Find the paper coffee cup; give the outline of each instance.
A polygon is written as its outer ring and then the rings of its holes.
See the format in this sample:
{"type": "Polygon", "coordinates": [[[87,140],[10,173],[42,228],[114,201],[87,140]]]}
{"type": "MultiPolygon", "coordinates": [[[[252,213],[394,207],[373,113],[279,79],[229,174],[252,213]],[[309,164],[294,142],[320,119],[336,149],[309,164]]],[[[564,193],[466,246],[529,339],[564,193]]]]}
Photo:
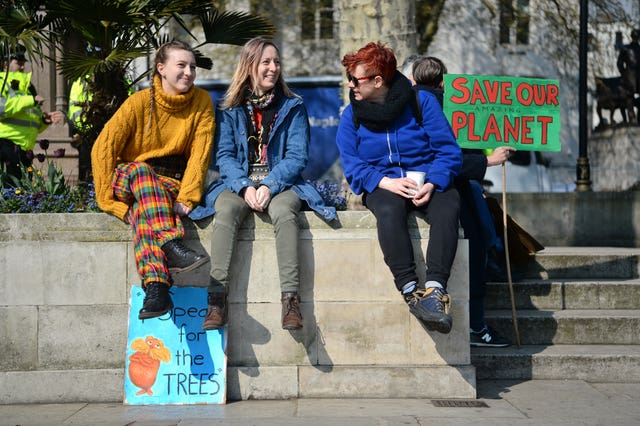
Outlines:
{"type": "Polygon", "coordinates": [[[406,174],[407,177],[415,181],[417,186],[418,190],[423,186],[425,177],[425,173],[420,171],[407,171],[406,174]]]}

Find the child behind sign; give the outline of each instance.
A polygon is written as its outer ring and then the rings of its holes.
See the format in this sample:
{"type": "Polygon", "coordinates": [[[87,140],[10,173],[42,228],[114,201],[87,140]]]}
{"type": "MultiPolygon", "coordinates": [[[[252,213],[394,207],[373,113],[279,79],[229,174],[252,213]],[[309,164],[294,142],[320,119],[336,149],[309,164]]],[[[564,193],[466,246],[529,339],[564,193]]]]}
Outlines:
{"type": "MultiPolygon", "coordinates": [[[[469,300],[470,320],[470,341],[472,346],[481,346],[504,347],[509,343],[487,326],[484,317],[484,299],[486,291],[486,271],[488,251],[496,246],[499,242],[487,205],[483,198],[481,182],[484,177],[487,166],[502,164],[508,158],[509,152],[515,150],[509,146],[496,149],[488,158],[481,150],[463,149],[462,167],[454,182],[461,198],[460,220],[465,236],[469,241],[470,267],[470,296],[469,300]]],[[[424,57],[414,62],[413,69],[414,90],[428,90],[437,98],[442,108],[444,93],[443,75],[448,71],[442,60],[435,57],[424,57]]]]}

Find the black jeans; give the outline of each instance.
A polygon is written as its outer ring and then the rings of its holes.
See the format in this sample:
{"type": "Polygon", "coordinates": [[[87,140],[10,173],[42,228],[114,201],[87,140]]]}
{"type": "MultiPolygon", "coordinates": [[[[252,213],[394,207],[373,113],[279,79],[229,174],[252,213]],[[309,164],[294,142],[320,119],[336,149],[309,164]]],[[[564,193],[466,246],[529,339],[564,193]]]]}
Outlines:
{"type": "MultiPolygon", "coordinates": [[[[28,158],[26,152],[21,149],[18,145],[14,144],[11,140],[0,138],[0,168],[3,164],[5,166],[7,175],[13,176],[19,179],[21,178],[20,163],[25,167],[32,165],[32,160],[28,158]]],[[[14,183],[10,178],[4,183],[8,186],[14,186],[14,183]]]]}
{"type": "Polygon", "coordinates": [[[428,245],[426,255],[426,281],[434,280],[446,287],[457,249],[458,239],[460,201],[457,189],[451,188],[443,192],[434,192],[431,199],[427,205],[419,207],[414,206],[410,200],[386,190],[378,188],[372,192],[364,195],[363,202],[376,218],[379,244],[383,253],[385,262],[390,269],[397,289],[401,290],[404,285],[412,281],[417,282],[418,278],[416,271],[413,248],[408,228],[407,217],[411,211],[417,210],[425,214],[426,220],[430,225],[428,245]]]}
{"type": "Polygon", "coordinates": [[[457,185],[461,200],[460,222],[469,245],[469,303],[470,327],[476,330],[480,330],[484,325],[484,300],[486,292],[486,282],[487,242],[483,232],[483,224],[478,212],[473,194],[468,182],[464,182],[457,185]]]}

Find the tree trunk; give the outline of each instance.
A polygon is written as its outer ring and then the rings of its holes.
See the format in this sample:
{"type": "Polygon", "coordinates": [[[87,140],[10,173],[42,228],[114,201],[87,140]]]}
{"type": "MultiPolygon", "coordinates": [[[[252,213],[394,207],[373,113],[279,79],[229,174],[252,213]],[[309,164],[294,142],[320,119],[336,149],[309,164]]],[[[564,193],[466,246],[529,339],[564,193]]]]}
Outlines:
{"type": "Polygon", "coordinates": [[[384,1],[360,0],[340,0],[336,2],[339,16],[340,54],[341,59],[346,53],[355,51],[371,41],[380,41],[386,44],[394,50],[399,66],[407,56],[417,53],[417,37],[415,23],[415,0],[384,1]]]}
{"type": "MultiPolygon", "coordinates": [[[[415,26],[415,0],[384,1],[380,0],[340,0],[336,2],[339,19],[340,49],[340,59],[346,54],[357,50],[369,42],[381,41],[394,50],[399,66],[406,57],[417,52],[417,38],[415,26]]],[[[347,198],[348,210],[362,209],[361,197],[351,194],[347,198]]],[[[342,96],[346,104],[348,98],[348,87],[344,83],[342,96]]]]}

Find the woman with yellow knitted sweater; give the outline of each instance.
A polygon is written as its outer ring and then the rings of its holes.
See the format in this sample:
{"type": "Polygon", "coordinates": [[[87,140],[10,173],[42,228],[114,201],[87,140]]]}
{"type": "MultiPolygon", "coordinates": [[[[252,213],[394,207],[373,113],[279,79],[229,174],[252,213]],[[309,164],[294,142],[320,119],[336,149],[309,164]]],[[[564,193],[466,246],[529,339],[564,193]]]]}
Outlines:
{"type": "Polygon", "coordinates": [[[206,263],[208,258],[193,251],[182,242],[184,231],[180,217],[188,214],[200,202],[209,161],[215,124],[212,100],[208,92],[194,86],[196,61],[193,50],[186,44],[175,41],[160,46],[154,61],[154,76],[150,87],[129,97],[107,123],[97,139],[92,150],[92,165],[97,201],[100,208],[131,225],[134,232],[135,258],[146,296],[138,318],[145,319],[163,315],[174,307],[168,292],[172,282],[171,273],[189,271],[206,263]]]}

